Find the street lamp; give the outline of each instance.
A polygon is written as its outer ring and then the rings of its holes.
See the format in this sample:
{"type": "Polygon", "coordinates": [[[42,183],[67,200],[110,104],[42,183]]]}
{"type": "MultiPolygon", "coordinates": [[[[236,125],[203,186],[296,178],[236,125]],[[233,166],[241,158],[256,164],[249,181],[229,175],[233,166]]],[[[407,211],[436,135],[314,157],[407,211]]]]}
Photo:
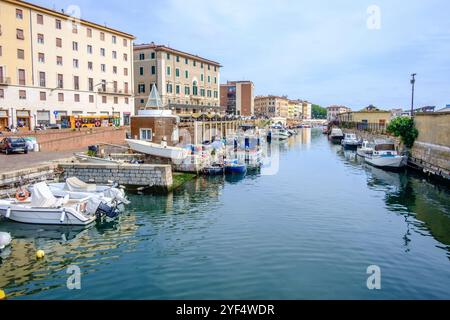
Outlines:
{"type": "Polygon", "coordinates": [[[414,117],[414,101],[415,85],[416,80],[415,78],[417,74],[415,73],[411,75],[412,77],[411,81],[412,89],[412,96],[411,113],[411,117],[414,117]]]}

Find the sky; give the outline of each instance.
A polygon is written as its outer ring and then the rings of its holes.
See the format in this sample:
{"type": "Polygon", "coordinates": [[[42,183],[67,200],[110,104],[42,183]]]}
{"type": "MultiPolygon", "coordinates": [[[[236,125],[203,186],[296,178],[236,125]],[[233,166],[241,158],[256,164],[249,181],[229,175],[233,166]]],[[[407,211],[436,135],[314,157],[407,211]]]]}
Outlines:
{"type": "Polygon", "coordinates": [[[35,3],[58,10],[63,9],[67,11],[74,5],[79,7],[81,18],[121,30],[136,35],[136,43],[154,42],[192,53],[222,63],[221,82],[229,80],[250,80],[254,82],[256,95],[287,95],[293,99],[303,99],[326,107],[335,104],[361,109],[371,104],[384,109],[400,108],[407,109],[411,107],[411,73],[417,73],[415,106],[436,106],[440,109],[450,103],[450,4],[449,0],[385,0],[327,0],[304,1],[300,0],[118,0],[30,0],[35,3]]]}

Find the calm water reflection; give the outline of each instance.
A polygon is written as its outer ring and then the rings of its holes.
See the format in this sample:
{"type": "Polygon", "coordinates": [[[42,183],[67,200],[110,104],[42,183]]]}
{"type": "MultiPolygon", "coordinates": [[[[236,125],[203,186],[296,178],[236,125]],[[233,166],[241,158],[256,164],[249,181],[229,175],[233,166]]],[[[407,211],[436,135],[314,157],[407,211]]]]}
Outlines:
{"type": "Polygon", "coordinates": [[[450,298],[450,192],[448,188],[430,183],[415,175],[388,172],[365,165],[354,153],[344,152],[337,146],[330,145],[320,130],[304,130],[301,134],[284,143],[271,145],[272,163],[278,169],[275,175],[253,174],[245,177],[199,178],[168,196],[131,196],[132,203],[127,213],[116,222],[94,226],[86,230],[25,226],[0,221],[0,231],[10,231],[14,238],[12,247],[0,256],[0,286],[11,298],[24,299],[56,298],[63,299],[353,299],[450,298]],[[376,264],[382,268],[382,291],[369,291],[366,286],[366,267],[376,264]],[[66,287],[68,265],[78,265],[82,271],[82,291],[69,291],[66,287]],[[46,250],[46,260],[36,261],[33,255],[37,248],[46,250]]]}

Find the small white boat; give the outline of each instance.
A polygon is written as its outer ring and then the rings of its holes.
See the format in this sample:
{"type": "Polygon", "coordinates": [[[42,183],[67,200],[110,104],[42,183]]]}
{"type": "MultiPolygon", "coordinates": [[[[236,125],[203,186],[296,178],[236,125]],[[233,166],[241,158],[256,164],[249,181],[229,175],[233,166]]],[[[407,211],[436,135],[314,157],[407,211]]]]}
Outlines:
{"type": "Polygon", "coordinates": [[[373,154],[366,154],[365,161],[369,164],[376,167],[386,169],[397,169],[405,167],[407,165],[408,157],[399,155],[395,148],[395,144],[392,142],[382,140],[378,140],[374,142],[373,154]]]}
{"type": "Polygon", "coordinates": [[[82,153],[75,153],[74,155],[77,160],[81,162],[93,163],[104,164],[119,164],[123,162],[118,161],[108,158],[102,158],[90,156],[87,155],[82,153]]]}
{"type": "Polygon", "coordinates": [[[75,200],[71,200],[67,197],[62,199],[57,199],[52,193],[48,186],[44,183],[38,183],[33,186],[32,198],[24,201],[12,200],[0,200],[0,215],[12,221],[21,223],[45,225],[60,225],[85,226],[94,222],[97,218],[94,210],[97,211],[98,207],[94,209],[89,202],[90,198],[75,200]]]}
{"type": "Polygon", "coordinates": [[[374,149],[373,145],[366,140],[364,140],[361,147],[357,149],[357,155],[363,158],[365,158],[369,155],[372,155],[374,150],[374,149]]]}
{"type": "Polygon", "coordinates": [[[333,142],[331,143],[337,144],[341,144],[341,142],[344,138],[344,134],[342,130],[338,128],[333,128],[330,134],[329,139],[333,142]]]}
{"type": "Polygon", "coordinates": [[[285,129],[279,126],[275,126],[270,129],[270,135],[272,139],[279,140],[285,140],[289,138],[291,136],[289,132],[285,129]]]}
{"type": "Polygon", "coordinates": [[[126,141],[132,150],[145,154],[179,161],[184,159],[188,156],[188,152],[186,149],[175,147],[166,146],[163,144],[157,144],[145,141],[139,140],[126,139],[126,141]]]}
{"type": "Polygon", "coordinates": [[[356,134],[350,133],[348,133],[344,135],[344,139],[341,141],[341,145],[342,145],[344,149],[349,150],[357,150],[358,146],[360,145],[360,141],[357,138],[356,134]]]}
{"type": "Polygon", "coordinates": [[[64,197],[68,195],[70,199],[80,199],[85,198],[90,196],[94,196],[102,198],[109,199],[117,204],[128,204],[130,203],[126,197],[125,192],[121,189],[117,188],[113,186],[105,186],[92,184],[88,184],[82,181],[75,177],[67,178],[65,183],[52,183],[48,184],[49,187],[53,194],[58,197],[64,197]]]}
{"type": "Polygon", "coordinates": [[[0,232],[0,250],[2,250],[9,246],[12,240],[12,238],[10,234],[5,232],[0,232]]]}

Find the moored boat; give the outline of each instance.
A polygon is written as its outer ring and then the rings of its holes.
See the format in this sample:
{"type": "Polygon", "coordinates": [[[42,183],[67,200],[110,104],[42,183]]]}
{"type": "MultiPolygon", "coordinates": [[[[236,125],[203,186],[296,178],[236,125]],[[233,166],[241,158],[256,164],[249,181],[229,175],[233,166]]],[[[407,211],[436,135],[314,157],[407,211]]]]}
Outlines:
{"type": "Polygon", "coordinates": [[[365,161],[369,164],[376,167],[386,169],[397,169],[405,167],[407,164],[408,157],[399,155],[395,148],[395,144],[392,142],[384,140],[376,140],[374,144],[373,153],[371,154],[366,154],[365,161]]]}
{"type": "Polygon", "coordinates": [[[247,166],[244,164],[239,163],[237,160],[232,160],[234,161],[226,161],[225,164],[225,174],[245,174],[247,171],[247,166]]]}
{"type": "Polygon", "coordinates": [[[338,128],[333,128],[330,134],[329,138],[332,143],[337,144],[341,144],[341,142],[344,138],[344,134],[342,130],[338,128]]]}
{"type": "Polygon", "coordinates": [[[141,153],[168,159],[176,160],[180,161],[184,159],[188,156],[188,152],[186,149],[175,147],[166,146],[162,144],[157,144],[145,141],[139,140],[126,139],[125,141],[128,143],[129,147],[133,150],[141,153]]]}
{"type": "Polygon", "coordinates": [[[354,150],[356,151],[358,147],[361,143],[360,142],[357,138],[356,134],[350,133],[346,133],[348,134],[345,134],[344,138],[341,142],[341,146],[342,145],[344,149],[349,150],[354,150]]]}
{"type": "Polygon", "coordinates": [[[71,200],[67,197],[62,199],[57,199],[52,193],[45,183],[39,183],[33,186],[33,192],[31,198],[24,201],[19,201],[15,199],[9,200],[0,200],[0,215],[12,221],[29,224],[50,225],[62,225],[85,226],[94,222],[97,217],[95,212],[89,212],[89,198],[76,200],[71,200]]]}
{"type": "Polygon", "coordinates": [[[213,166],[209,166],[205,167],[203,171],[205,175],[211,175],[209,176],[219,175],[223,175],[225,171],[223,166],[217,165],[211,165],[213,166]]]}
{"type": "Polygon", "coordinates": [[[357,150],[357,155],[360,157],[365,158],[369,155],[372,155],[374,150],[373,147],[373,145],[368,142],[370,141],[364,140],[362,143],[361,148],[360,146],[357,150]]]}

